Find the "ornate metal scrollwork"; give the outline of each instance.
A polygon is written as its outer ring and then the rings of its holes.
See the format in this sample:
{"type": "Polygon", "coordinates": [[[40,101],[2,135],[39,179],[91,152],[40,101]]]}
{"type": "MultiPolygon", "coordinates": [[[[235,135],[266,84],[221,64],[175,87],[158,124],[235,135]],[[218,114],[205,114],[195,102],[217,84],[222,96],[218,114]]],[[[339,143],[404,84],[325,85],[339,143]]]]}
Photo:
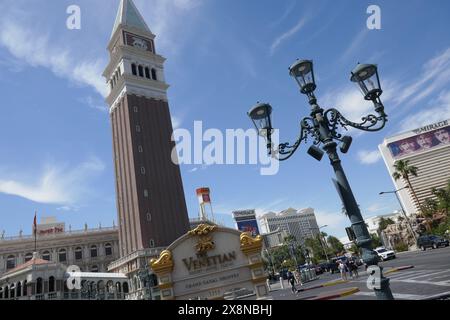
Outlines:
{"type": "Polygon", "coordinates": [[[379,115],[370,114],[362,118],[360,123],[353,122],[347,119],[335,108],[332,108],[327,110],[324,114],[326,120],[328,124],[330,131],[334,138],[339,138],[342,136],[337,132],[338,126],[339,126],[347,130],[348,126],[361,130],[365,131],[374,132],[383,129],[387,121],[387,117],[382,108],[379,111],[379,115]]]}
{"type": "Polygon", "coordinates": [[[378,131],[384,128],[387,121],[387,116],[384,112],[384,108],[381,101],[374,101],[375,110],[379,115],[370,114],[362,118],[360,123],[353,122],[344,117],[336,108],[327,109],[324,113],[322,109],[316,112],[317,120],[313,117],[306,117],[301,120],[300,125],[300,133],[299,137],[294,144],[286,143],[279,144],[279,148],[270,154],[275,157],[280,161],[284,161],[290,158],[296,151],[302,142],[307,142],[308,136],[313,137],[313,145],[320,145],[331,138],[341,141],[342,135],[338,130],[342,128],[346,130],[350,127],[365,131],[373,132],[378,131]],[[330,135],[324,136],[323,132],[320,131],[321,126],[327,126],[330,135]]]}

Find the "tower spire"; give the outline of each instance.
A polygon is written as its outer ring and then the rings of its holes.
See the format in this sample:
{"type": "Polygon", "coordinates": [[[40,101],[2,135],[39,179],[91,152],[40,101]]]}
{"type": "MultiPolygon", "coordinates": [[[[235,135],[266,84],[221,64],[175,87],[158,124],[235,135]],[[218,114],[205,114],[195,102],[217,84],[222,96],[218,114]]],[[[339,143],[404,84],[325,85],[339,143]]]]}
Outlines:
{"type": "Polygon", "coordinates": [[[151,33],[151,32],[145,21],[139,11],[136,7],[132,0],[121,0],[112,32],[111,39],[120,25],[138,29],[145,32],[151,33]]]}

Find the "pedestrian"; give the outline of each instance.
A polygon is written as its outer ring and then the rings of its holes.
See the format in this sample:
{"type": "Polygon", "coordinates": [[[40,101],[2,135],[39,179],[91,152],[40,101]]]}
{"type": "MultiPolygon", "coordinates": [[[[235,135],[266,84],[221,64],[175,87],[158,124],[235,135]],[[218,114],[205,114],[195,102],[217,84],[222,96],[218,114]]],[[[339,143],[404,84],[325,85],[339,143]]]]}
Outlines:
{"type": "Polygon", "coordinates": [[[295,278],[291,273],[291,277],[289,278],[289,282],[291,285],[291,289],[293,293],[297,293],[297,290],[295,284],[295,278]]]}
{"type": "Polygon", "coordinates": [[[294,272],[294,276],[297,284],[300,284],[301,286],[303,285],[301,279],[301,275],[298,270],[295,270],[294,272]]]}
{"type": "Polygon", "coordinates": [[[339,261],[339,265],[338,267],[340,271],[342,281],[343,280],[347,280],[346,268],[344,264],[340,259],[339,261]]]}
{"type": "Polygon", "coordinates": [[[350,265],[350,260],[346,260],[344,264],[346,269],[346,272],[348,272],[351,279],[353,279],[353,274],[352,270],[353,271],[350,265]]]}
{"type": "Polygon", "coordinates": [[[358,277],[357,267],[353,259],[351,259],[348,261],[348,265],[350,273],[350,277],[353,279],[358,277]]]}
{"type": "Polygon", "coordinates": [[[357,278],[358,280],[359,276],[358,269],[358,265],[355,263],[353,263],[353,272],[355,276],[355,278],[357,278]]]}

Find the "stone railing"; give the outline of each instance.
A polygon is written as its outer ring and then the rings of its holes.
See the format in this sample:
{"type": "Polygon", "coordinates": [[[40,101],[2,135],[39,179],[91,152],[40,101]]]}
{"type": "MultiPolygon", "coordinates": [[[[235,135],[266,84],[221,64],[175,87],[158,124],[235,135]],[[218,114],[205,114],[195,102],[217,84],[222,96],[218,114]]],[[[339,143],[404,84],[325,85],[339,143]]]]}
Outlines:
{"type": "Polygon", "coordinates": [[[162,250],[164,250],[164,248],[152,248],[148,249],[144,249],[133,252],[133,253],[116,260],[107,266],[107,270],[109,271],[117,268],[129,261],[131,261],[139,257],[157,257],[162,250]]]}
{"type": "MultiPolygon", "coordinates": [[[[112,227],[98,228],[78,230],[73,230],[67,231],[60,233],[51,234],[43,236],[37,236],[37,239],[49,239],[73,235],[80,235],[90,233],[94,233],[110,231],[118,231],[118,227],[116,226],[117,227],[112,227]]],[[[23,236],[18,236],[4,237],[0,236],[0,243],[3,242],[11,241],[30,240],[34,240],[34,235],[21,235],[23,236]]]]}

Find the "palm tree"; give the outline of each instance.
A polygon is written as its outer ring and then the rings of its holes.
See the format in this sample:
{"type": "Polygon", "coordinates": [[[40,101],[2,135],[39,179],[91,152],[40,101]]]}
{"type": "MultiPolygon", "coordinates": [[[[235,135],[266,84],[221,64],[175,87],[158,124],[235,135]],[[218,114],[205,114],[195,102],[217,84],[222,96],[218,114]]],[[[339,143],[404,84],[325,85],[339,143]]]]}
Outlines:
{"type": "Polygon", "coordinates": [[[439,209],[445,210],[444,211],[447,216],[448,216],[450,209],[450,180],[448,180],[446,188],[445,188],[440,189],[434,188],[432,190],[433,195],[435,195],[437,199],[439,209]]]}
{"type": "Polygon", "coordinates": [[[416,177],[417,175],[418,168],[414,166],[410,166],[409,164],[409,160],[399,160],[394,163],[395,172],[392,175],[395,180],[403,179],[407,184],[414,197],[416,204],[420,209],[422,207],[421,206],[418,198],[411,184],[410,180],[410,176],[412,176],[416,177]]]}

